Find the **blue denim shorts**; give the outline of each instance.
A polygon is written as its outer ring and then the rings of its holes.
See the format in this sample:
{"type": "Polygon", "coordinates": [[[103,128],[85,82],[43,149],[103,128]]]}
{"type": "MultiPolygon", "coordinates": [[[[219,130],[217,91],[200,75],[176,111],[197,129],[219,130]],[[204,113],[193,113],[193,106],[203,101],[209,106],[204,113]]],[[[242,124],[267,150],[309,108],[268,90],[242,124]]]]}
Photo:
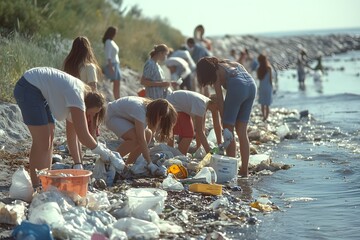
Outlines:
{"type": "Polygon", "coordinates": [[[111,73],[108,65],[106,65],[103,67],[103,71],[106,77],[107,78],[111,80],[112,81],[116,81],[116,80],[120,81],[121,79],[121,72],[119,63],[112,63],[114,69],[114,73],[111,73]]]}
{"type": "Polygon", "coordinates": [[[14,90],[14,96],[23,116],[23,120],[26,125],[30,125],[37,126],[46,125],[50,123],[55,123],[55,120],[51,112],[48,104],[46,100],[42,94],[40,90],[31,84],[23,77],[21,77],[16,84],[14,90]]]}

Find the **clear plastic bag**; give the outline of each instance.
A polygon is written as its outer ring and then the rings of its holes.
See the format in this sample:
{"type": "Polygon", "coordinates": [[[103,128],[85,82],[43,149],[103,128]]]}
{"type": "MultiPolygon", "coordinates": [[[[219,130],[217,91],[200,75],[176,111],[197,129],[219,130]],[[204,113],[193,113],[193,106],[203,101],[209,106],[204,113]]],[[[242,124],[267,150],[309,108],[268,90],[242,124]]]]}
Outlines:
{"type": "Polygon", "coordinates": [[[9,190],[9,196],[14,199],[21,200],[28,202],[30,202],[32,199],[34,191],[33,187],[29,173],[25,170],[23,166],[20,166],[18,170],[13,174],[12,179],[12,183],[9,190]]]}

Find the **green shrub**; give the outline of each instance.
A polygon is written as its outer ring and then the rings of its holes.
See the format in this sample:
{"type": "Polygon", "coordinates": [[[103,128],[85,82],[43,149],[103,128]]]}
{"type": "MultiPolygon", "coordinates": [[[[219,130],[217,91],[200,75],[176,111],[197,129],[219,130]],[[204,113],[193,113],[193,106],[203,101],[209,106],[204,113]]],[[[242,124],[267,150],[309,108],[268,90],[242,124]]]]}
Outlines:
{"type": "Polygon", "coordinates": [[[0,6],[0,100],[13,101],[12,94],[14,84],[24,71],[34,66],[49,66],[61,69],[63,61],[71,47],[73,39],[80,35],[88,37],[93,47],[97,59],[101,65],[105,62],[104,57],[102,38],[105,31],[109,26],[116,26],[119,30],[114,40],[120,48],[119,55],[122,67],[127,66],[137,71],[141,71],[151,49],[157,44],[164,43],[171,47],[175,48],[184,42],[184,38],[179,31],[170,27],[166,21],[159,18],[153,19],[143,17],[141,11],[138,6],[132,7],[127,13],[122,6],[122,0],[112,0],[116,3],[111,5],[108,0],[30,0],[1,0],[0,6]]]}

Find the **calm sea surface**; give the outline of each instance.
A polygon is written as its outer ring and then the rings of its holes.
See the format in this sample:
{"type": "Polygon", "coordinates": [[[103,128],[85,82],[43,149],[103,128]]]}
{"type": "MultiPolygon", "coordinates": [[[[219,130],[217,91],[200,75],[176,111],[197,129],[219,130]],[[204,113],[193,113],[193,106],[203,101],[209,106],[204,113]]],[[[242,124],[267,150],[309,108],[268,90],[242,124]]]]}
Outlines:
{"type": "Polygon", "coordinates": [[[272,108],[284,107],[301,111],[308,110],[314,121],[302,121],[295,124],[288,123],[290,128],[300,131],[299,138],[285,140],[267,152],[275,162],[282,162],[294,166],[288,170],[279,171],[270,176],[264,176],[247,180],[241,180],[240,184],[245,192],[255,199],[262,193],[271,196],[271,201],[283,210],[256,216],[261,220],[260,224],[244,228],[237,228],[229,229],[227,236],[236,239],[360,239],[360,75],[360,51],[355,51],[344,54],[323,59],[323,65],[329,69],[323,79],[321,94],[319,86],[315,85],[311,73],[307,75],[305,91],[299,91],[295,70],[287,70],[279,73],[278,90],[273,102],[272,108]]]}

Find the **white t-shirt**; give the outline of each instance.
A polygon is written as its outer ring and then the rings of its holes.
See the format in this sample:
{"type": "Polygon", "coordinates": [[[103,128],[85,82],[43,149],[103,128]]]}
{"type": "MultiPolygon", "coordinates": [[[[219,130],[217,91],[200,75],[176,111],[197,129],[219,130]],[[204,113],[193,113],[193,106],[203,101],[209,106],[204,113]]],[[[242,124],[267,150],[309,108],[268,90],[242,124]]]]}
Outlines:
{"type": "Polygon", "coordinates": [[[80,68],[80,78],[84,83],[88,84],[94,82],[96,83],[98,81],[97,78],[97,72],[96,67],[94,64],[90,63],[88,64],[86,64],[80,68]]]}
{"type": "Polygon", "coordinates": [[[207,104],[210,100],[211,99],[199,93],[187,90],[177,90],[169,94],[166,99],[173,105],[177,112],[183,112],[190,115],[191,116],[198,116],[202,117],[204,116],[206,112],[207,104]]]}
{"type": "Polygon", "coordinates": [[[136,96],[128,96],[126,97],[122,97],[114,101],[109,103],[107,109],[108,118],[113,117],[123,118],[133,123],[137,120],[141,122],[146,126],[146,107],[144,103],[144,98],[143,98],[136,96]]]}
{"type": "Polygon", "coordinates": [[[119,47],[117,45],[113,40],[109,39],[108,38],[105,42],[105,57],[106,63],[108,63],[108,59],[110,59],[112,63],[120,63],[119,57],[118,55],[119,51],[119,47]]]}
{"type": "Polygon", "coordinates": [[[189,64],[183,59],[179,57],[171,57],[165,60],[165,65],[169,67],[173,66],[176,67],[176,71],[172,74],[172,80],[176,80],[180,77],[184,79],[191,74],[191,69],[189,68],[189,64]]]}
{"type": "Polygon", "coordinates": [[[178,50],[174,51],[171,55],[171,57],[179,57],[183,59],[187,62],[189,66],[192,71],[195,71],[196,67],[196,65],[191,56],[190,52],[187,50],[178,50]]]}
{"type": "Polygon", "coordinates": [[[85,112],[86,109],[84,101],[84,90],[85,84],[80,80],[64,72],[54,68],[46,67],[37,67],[29,70],[24,73],[24,78],[31,84],[38,88],[48,103],[51,111],[55,118],[59,121],[67,119],[71,121],[70,107],[75,107],[80,109],[85,112]]]}

